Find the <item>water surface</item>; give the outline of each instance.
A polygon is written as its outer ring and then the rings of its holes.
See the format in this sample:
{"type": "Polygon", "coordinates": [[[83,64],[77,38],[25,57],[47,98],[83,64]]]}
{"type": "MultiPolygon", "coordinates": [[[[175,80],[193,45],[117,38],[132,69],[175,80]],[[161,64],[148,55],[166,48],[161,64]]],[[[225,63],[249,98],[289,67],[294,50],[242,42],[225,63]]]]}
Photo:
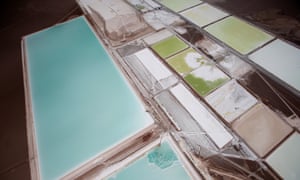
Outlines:
{"type": "Polygon", "coordinates": [[[183,167],[177,156],[173,150],[167,142],[163,142],[161,145],[155,148],[142,157],[131,164],[126,168],[109,178],[111,180],[142,180],[140,179],[147,180],[186,180],[191,179],[183,167]]]}
{"type": "Polygon", "coordinates": [[[84,17],[80,17],[67,22],[50,28],[25,37],[25,50],[27,54],[28,74],[32,104],[33,118],[35,123],[40,167],[42,179],[56,179],[88,160],[124,139],[149,125],[152,121],[142,106],[139,100],[135,95],[102,46],[91,29],[84,17]]]}

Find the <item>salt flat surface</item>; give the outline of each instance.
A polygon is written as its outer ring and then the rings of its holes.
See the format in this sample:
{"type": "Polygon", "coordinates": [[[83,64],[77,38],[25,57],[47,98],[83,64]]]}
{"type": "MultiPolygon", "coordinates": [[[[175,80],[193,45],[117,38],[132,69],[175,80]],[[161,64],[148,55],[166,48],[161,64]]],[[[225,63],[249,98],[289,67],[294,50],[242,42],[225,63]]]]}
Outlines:
{"type": "Polygon", "coordinates": [[[189,112],[185,109],[169,91],[165,91],[160,93],[155,97],[155,99],[159,105],[167,115],[179,131],[187,140],[188,141],[192,143],[193,147],[200,145],[204,147],[208,148],[212,150],[217,150],[215,146],[211,141],[210,139],[199,125],[192,117],[189,112]]]}
{"type": "Polygon", "coordinates": [[[193,68],[193,69],[198,67],[201,63],[198,59],[201,59],[202,57],[199,53],[193,52],[192,53],[188,53],[185,57],[184,59],[187,65],[191,68],[193,68]]]}
{"type": "Polygon", "coordinates": [[[233,137],[226,130],[210,112],[189,92],[189,90],[185,88],[183,84],[178,84],[178,85],[171,89],[171,92],[186,109],[191,115],[199,124],[206,132],[210,138],[214,141],[219,148],[221,148],[231,141],[233,137]]]}
{"type": "Polygon", "coordinates": [[[218,61],[226,56],[226,50],[218,44],[210,39],[209,39],[206,37],[200,38],[195,42],[195,46],[200,49],[213,58],[213,59],[218,61]]]}
{"type": "Polygon", "coordinates": [[[191,74],[197,78],[198,77],[204,79],[206,81],[213,81],[224,78],[228,78],[228,76],[217,68],[209,65],[203,65],[198,69],[192,72],[191,74]]]}
{"type": "Polygon", "coordinates": [[[219,62],[219,63],[225,70],[227,72],[233,77],[235,78],[239,78],[246,74],[252,70],[253,70],[251,66],[242,60],[238,57],[234,55],[227,55],[229,56],[224,56],[226,57],[219,62]]]}
{"type": "Polygon", "coordinates": [[[148,36],[143,39],[144,40],[146,44],[151,45],[156,43],[173,35],[169,30],[165,29],[163,30],[162,30],[153,34],[152,34],[148,36]]]}
{"type": "Polygon", "coordinates": [[[129,3],[133,5],[139,10],[143,12],[149,11],[150,10],[154,10],[152,9],[160,7],[160,5],[151,0],[128,0],[129,3]]]}
{"type": "Polygon", "coordinates": [[[250,108],[255,104],[257,103],[257,100],[248,92],[234,80],[232,80],[226,84],[213,92],[206,97],[205,98],[208,103],[229,123],[242,114],[250,108]]]}
{"type": "Polygon", "coordinates": [[[89,0],[84,3],[87,3],[89,6],[91,8],[98,13],[99,13],[106,23],[111,20],[115,17],[119,15],[125,15],[129,16],[129,15],[134,13],[133,8],[123,1],[121,0],[89,0]],[[114,13],[117,12],[118,12],[118,14],[114,13]]]}
{"type": "Polygon", "coordinates": [[[143,14],[143,17],[148,24],[157,31],[162,29],[169,25],[178,24],[183,24],[184,22],[178,15],[171,13],[167,11],[161,10],[153,10],[155,11],[145,12],[147,13],[143,14]]]}
{"type": "Polygon", "coordinates": [[[152,51],[147,48],[135,53],[135,55],[143,64],[155,78],[157,80],[165,79],[166,78],[172,75],[172,72],[155,56],[152,51]]]}

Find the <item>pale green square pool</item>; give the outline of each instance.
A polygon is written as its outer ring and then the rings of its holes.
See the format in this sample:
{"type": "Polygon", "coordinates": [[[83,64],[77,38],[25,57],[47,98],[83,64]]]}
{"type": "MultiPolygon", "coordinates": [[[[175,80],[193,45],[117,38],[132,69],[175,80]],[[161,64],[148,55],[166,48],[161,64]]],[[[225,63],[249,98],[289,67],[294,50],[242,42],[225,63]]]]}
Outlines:
{"type": "Polygon", "coordinates": [[[206,60],[202,60],[200,67],[185,76],[184,79],[200,96],[205,96],[209,94],[210,92],[224,84],[230,79],[227,75],[214,65],[210,63],[210,62],[206,60]]]}
{"type": "Polygon", "coordinates": [[[27,90],[31,102],[30,107],[32,113],[36,138],[37,149],[41,179],[46,180],[50,180],[57,179],[91,159],[152,124],[153,120],[146,112],[140,100],[135,94],[94,33],[86,19],[82,16],[72,20],[24,37],[23,40],[23,50],[25,54],[24,61],[28,89],[27,90]]]}
{"type": "Polygon", "coordinates": [[[158,42],[152,45],[151,48],[160,56],[165,59],[189,47],[188,46],[184,41],[181,40],[181,39],[174,35],[174,36],[169,37],[158,42]]]}
{"type": "Polygon", "coordinates": [[[191,7],[201,3],[203,1],[197,0],[159,0],[158,2],[172,10],[176,12],[178,12],[191,7]]]}
{"type": "Polygon", "coordinates": [[[209,24],[214,22],[227,16],[228,14],[210,5],[205,3],[182,12],[181,15],[200,27],[202,27],[209,24]]]}
{"type": "Polygon", "coordinates": [[[202,59],[204,59],[204,57],[193,49],[191,48],[190,48],[186,50],[173,56],[168,59],[167,60],[168,64],[177,72],[182,75],[187,73],[198,67],[203,63],[202,59]]]}
{"type": "Polygon", "coordinates": [[[225,43],[232,48],[236,50],[242,54],[247,54],[257,48],[263,45],[269,41],[273,39],[273,37],[254,26],[251,25],[235,17],[231,16],[231,17],[226,18],[205,28],[206,32],[207,31],[214,36],[225,43]]]}

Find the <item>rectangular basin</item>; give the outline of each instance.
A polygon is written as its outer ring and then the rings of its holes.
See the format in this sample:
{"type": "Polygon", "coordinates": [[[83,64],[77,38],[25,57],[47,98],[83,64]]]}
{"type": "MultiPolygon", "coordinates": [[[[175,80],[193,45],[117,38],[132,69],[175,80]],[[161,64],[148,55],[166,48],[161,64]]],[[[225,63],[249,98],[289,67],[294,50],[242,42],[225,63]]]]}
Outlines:
{"type": "Polygon", "coordinates": [[[252,61],[260,66],[289,85],[290,86],[297,91],[300,92],[300,69],[299,71],[300,65],[300,59],[299,61],[300,53],[300,49],[286,43],[281,40],[277,39],[249,56],[252,61]]]}
{"type": "Polygon", "coordinates": [[[228,16],[228,14],[208,4],[205,3],[200,5],[189,9],[180,13],[181,15],[196,25],[200,27],[202,27],[214,22],[227,16],[228,16]]]}
{"type": "Polygon", "coordinates": [[[124,140],[129,140],[147,130],[154,122],[145,109],[143,104],[125,78],[93,31],[85,17],[81,16],[66,22],[23,37],[23,54],[25,89],[26,93],[28,135],[32,174],[36,174],[37,179],[49,180],[61,178],[86,164],[96,158],[114,149],[118,149],[124,140]]]}
{"type": "Polygon", "coordinates": [[[205,30],[229,46],[237,51],[242,54],[247,54],[259,47],[263,45],[269,41],[273,39],[274,38],[270,35],[261,30],[254,26],[249,24],[248,23],[237,18],[232,16],[230,16],[205,28],[205,30]]]}
{"type": "Polygon", "coordinates": [[[158,2],[172,10],[176,12],[178,12],[191,7],[201,3],[203,1],[197,0],[159,0],[158,2]]]}

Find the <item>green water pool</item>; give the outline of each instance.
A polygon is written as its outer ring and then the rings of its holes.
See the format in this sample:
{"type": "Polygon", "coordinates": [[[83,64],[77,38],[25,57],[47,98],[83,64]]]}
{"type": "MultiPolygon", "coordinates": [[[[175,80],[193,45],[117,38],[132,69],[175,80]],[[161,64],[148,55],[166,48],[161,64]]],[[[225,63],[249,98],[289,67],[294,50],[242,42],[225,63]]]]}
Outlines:
{"type": "Polygon", "coordinates": [[[170,64],[175,70],[176,71],[181,74],[187,73],[200,66],[203,58],[202,55],[195,51],[194,49],[190,48],[176,55],[171,57],[172,58],[167,59],[168,64],[170,64]]]}
{"type": "Polygon", "coordinates": [[[170,37],[158,42],[151,46],[151,48],[163,58],[166,58],[171,56],[189,47],[188,46],[184,41],[183,41],[176,36],[172,36],[170,37]]]}
{"type": "Polygon", "coordinates": [[[223,20],[213,24],[205,28],[206,31],[213,35],[217,38],[224,42],[229,46],[236,50],[242,54],[247,54],[257,48],[261,46],[269,41],[274,38],[272,36],[253,26],[235,17],[231,16],[231,17],[226,18],[223,20]]]}
{"type": "Polygon", "coordinates": [[[212,65],[208,62],[201,64],[201,66],[197,69],[186,75],[184,78],[187,83],[201,96],[205,96],[213,90],[219,87],[229,80],[230,79],[228,76],[215,66],[212,65]]]}

